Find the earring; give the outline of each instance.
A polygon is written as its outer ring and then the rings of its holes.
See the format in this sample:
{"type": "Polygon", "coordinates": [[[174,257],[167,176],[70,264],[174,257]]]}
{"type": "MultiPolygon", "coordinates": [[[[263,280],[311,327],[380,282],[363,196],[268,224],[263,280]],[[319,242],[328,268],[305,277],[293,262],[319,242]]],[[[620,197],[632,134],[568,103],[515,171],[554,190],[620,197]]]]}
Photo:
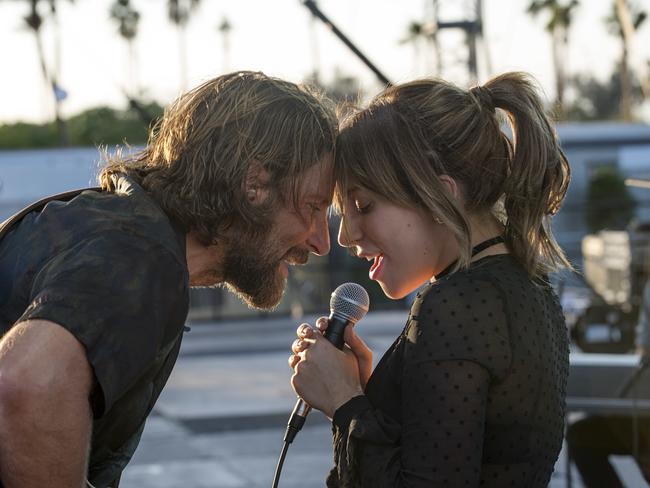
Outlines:
{"type": "Polygon", "coordinates": [[[249,201],[251,201],[251,202],[255,200],[257,195],[257,189],[249,189],[246,194],[249,201]]]}
{"type": "Polygon", "coordinates": [[[442,225],[443,223],[443,221],[438,217],[434,217],[434,221],[438,224],[442,225]]]}

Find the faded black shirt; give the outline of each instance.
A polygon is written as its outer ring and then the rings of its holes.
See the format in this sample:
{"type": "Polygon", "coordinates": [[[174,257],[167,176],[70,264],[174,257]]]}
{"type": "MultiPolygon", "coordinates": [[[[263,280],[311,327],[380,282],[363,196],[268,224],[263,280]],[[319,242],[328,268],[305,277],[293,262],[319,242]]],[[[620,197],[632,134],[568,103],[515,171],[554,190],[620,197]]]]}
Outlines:
{"type": "Polygon", "coordinates": [[[84,346],[96,379],[96,387],[91,399],[94,419],[88,478],[95,487],[104,487],[118,477],[132,456],[139,441],[145,421],[169,376],[177,357],[189,304],[189,290],[184,233],[177,231],[162,211],[140,186],[124,176],[118,179],[115,192],[86,191],[67,202],[55,201],[48,203],[42,210],[29,213],[0,241],[0,334],[4,334],[17,322],[32,319],[45,319],[59,324],[71,332],[84,346]]]}
{"type": "Polygon", "coordinates": [[[521,266],[510,255],[488,256],[473,263],[469,269],[443,277],[423,290],[415,301],[404,330],[379,362],[367,384],[365,394],[354,398],[337,410],[334,416],[335,466],[328,479],[328,487],[398,488],[467,487],[489,487],[546,488],[563,441],[566,386],[568,374],[568,337],[562,311],[556,296],[548,285],[531,281],[521,266]]]}

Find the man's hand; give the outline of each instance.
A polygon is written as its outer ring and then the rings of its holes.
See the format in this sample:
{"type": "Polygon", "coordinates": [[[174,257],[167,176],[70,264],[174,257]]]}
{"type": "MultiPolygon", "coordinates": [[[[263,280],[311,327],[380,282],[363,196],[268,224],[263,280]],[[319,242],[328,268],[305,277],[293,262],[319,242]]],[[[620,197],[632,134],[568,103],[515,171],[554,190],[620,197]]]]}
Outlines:
{"type": "Polygon", "coordinates": [[[5,488],[80,487],[85,486],[92,422],[89,396],[93,381],[93,374],[84,348],[71,333],[59,325],[49,321],[33,320],[16,324],[0,341],[0,477],[5,488]]]}

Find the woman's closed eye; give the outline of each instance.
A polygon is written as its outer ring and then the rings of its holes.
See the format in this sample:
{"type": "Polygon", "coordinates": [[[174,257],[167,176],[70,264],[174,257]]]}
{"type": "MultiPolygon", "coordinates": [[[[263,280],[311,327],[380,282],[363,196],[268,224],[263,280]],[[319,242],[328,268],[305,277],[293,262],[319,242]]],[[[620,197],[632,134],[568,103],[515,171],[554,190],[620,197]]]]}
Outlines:
{"type": "Polygon", "coordinates": [[[369,212],[372,207],[372,202],[365,200],[355,199],[354,202],[354,206],[356,210],[358,213],[363,214],[369,212]]]}

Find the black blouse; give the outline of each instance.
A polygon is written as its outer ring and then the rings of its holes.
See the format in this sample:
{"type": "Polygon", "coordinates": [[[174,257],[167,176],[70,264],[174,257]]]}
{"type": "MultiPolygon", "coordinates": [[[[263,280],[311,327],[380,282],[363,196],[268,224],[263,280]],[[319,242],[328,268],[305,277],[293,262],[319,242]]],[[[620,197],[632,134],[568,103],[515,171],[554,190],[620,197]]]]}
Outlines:
{"type": "Polygon", "coordinates": [[[508,487],[547,487],[563,438],[569,348],[565,322],[557,297],[547,284],[532,281],[521,266],[509,255],[496,255],[473,262],[469,269],[446,276],[431,284],[418,295],[403,331],[379,362],[366,386],[365,395],[354,398],[337,410],[333,420],[335,466],[327,480],[328,487],[508,487]]]}

